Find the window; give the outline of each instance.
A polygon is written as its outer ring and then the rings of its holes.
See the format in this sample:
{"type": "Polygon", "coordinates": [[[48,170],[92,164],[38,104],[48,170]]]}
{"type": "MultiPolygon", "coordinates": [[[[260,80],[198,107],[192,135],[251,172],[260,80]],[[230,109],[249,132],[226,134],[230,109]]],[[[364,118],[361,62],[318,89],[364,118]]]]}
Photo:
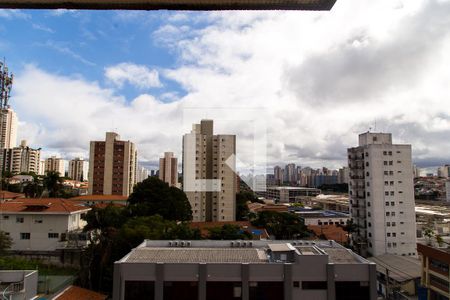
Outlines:
{"type": "Polygon", "coordinates": [[[392,151],[389,151],[388,153],[391,157],[392,155],[392,151]]]}
{"type": "Polygon", "coordinates": [[[30,233],[20,233],[20,239],[23,240],[29,240],[30,238],[30,233]]]}
{"type": "Polygon", "coordinates": [[[366,176],[369,177],[370,173],[369,175],[369,172],[366,172],[366,176]]]}
{"type": "Polygon", "coordinates": [[[24,223],[24,218],[22,217],[16,217],[16,223],[24,223]]]}
{"type": "Polygon", "coordinates": [[[386,216],[390,216],[390,212],[386,212],[386,216]]]}
{"type": "Polygon", "coordinates": [[[384,175],[389,175],[388,171],[384,171],[384,175]]]}
{"type": "Polygon", "coordinates": [[[391,224],[394,228],[396,226],[396,222],[392,222],[391,224]]]}
{"type": "Polygon", "coordinates": [[[10,216],[6,215],[2,217],[4,218],[2,219],[8,220],[10,218],[8,217],[10,216]]]}
{"type": "Polygon", "coordinates": [[[43,220],[41,219],[36,219],[35,218],[34,223],[41,224],[43,223],[43,220]]]}
{"type": "Polygon", "coordinates": [[[384,161],[384,165],[387,166],[388,164],[388,162],[386,161],[384,161]]]}
{"type": "Polygon", "coordinates": [[[59,233],[48,233],[48,238],[51,239],[55,239],[59,238],[59,233]]]}
{"type": "Polygon", "coordinates": [[[389,175],[393,175],[393,171],[389,171],[389,175]]]}
{"type": "Polygon", "coordinates": [[[388,206],[389,206],[389,202],[385,202],[385,205],[388,206]]]}
{"type": "Polygon", "coordinates": [[[391,216],[395,216],[395,212],[391,212],[391,216]]]}
{"type": "Polygon", "coordinates": [[[383,155],[387,155],[387,151],[383,151],[383,155]]]}
{"type": "Polygon", "coordinates": [[[391,233],[387,233],[387,237],[390,237],[391,235],[391,233]]]}
{"type": "Polygon", "coordinates": [[[302,284],[302,289],[307,290],[326,290],[327,288],[327,282],[325,281],[303,281],[302,284]]]}
{"type": "Polygon", "coordinates": [[[389,183],[390,182],[386,181],[383,183],[387,186],[389,183]]]}
{"type": "Polygon", "coordinates": [[[392,190],[390,193],[391,196],[394,196],[395,194],[394,190],[393,192],[392,190]]]}
{"type": "Polygon", "coordinates": [[[392,166],[393,165],[393,161],[389,161],[389,165],[392,166]]]}
{"type": "Polygon", "coordinates": [[[392,233],[392,237],[396,237],[396,233],[392,233]]]}
{"type": "Polygon", "coordinates": [[[385,191],[385,196],[389,196],[389,192],[387,191],[385,191]]]}
{"type": "Polygon", "coordinates": [[[390,181],[390,185],[393,186],[394,185],[394,181],[390,181]]]}
{"type": "Polygon", "coordinates": [[[391,223],[390,222],[386,222],[386,226],[389,227],[391,226],[391,223]]]}
{"type": "Polygon", "coordinates": [[[395,206],[395,202],[391,202],[391,206],[395,206]]]}

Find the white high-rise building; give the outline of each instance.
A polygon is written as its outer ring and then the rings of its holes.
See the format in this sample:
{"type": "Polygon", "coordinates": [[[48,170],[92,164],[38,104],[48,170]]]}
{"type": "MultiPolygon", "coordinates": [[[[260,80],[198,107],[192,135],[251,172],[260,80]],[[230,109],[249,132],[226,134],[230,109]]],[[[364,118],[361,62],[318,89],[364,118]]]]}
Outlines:
{"type": "Polygon", "coordinates": [[[358,227],[352,235],[352,243],[356,250],[364,256],[375,256],[387,253],[408,256],[416,256],[416,227],[412,160],[411,155],[411,145],[392,144],[392,135],[387,133],[367,133],[359,135],[359,146],[348,150],[348,157],[350,172],[349,192],[350,196],[350,212],[354,223],[358,227]]]}
{"type": "Polygon", "coordinates": [[[8,108],[1,111],[2,114],[1,119],[1,125],[0,148],[12,148],[16,147],[17,141],[17,134],[18,122],[16,114],[12,109],[8,108]]]}
{"type": "Polygon", "coordinates": [[[442,166],[438,168],[438,172],[437,173],[438,177],[447,178],[449,178],[450,176],[450,165],[446,165],[442,166]]]}
{"type": "Polygon", "coordinates": [[[141,166],[138,166],[137,169],[136,178],[136,182],[138,183],[143,181],[149,177],[149,170],[141,166]]]}
{"type": "Polygon", "coordinates": [[[183,135],[183,188],[188,198],[192,208],[193,216],[193,221],[235,221],[236,199],[236,186],[237,182],[235,170],[236,135],[213,135],[213,120],[202,120],[200,124],[194,124],[191,133],[183,135]]]}
{"type": "Polygon", "coordinates": [[[8,171],[14,174],[18,174],[24,172],[33,172],[39,175],[40,159],[40,149],[33,149],[27,146],[26,142],[27,141],[23,140],[20,146],[12,148],[6,149],[2,149],[2,158],[1,171],[8,171]]]}
{"type": "Polygon", "coordinates": [[[68,177],[74,180],[79,181],[88,181],[89,162],[85,160],[82,158],[75,158],[69,161],[68,170],[68,177]]]}
{"type": "Polygon", "coordinates": [[[52,157],[46,159],[45,162],[45,173],[52,171],[54,172],[58,172],[61,177],[64,177],[65,175],[65,160],[64,160],[61,158],[57,158],[56,156],[52,156],[52,157]]]}
{"type": "Polygon", "coordinates": [[[39,163],[39,170],[38,175],[45,175],[45,160],[40,160],[39,163]]]}

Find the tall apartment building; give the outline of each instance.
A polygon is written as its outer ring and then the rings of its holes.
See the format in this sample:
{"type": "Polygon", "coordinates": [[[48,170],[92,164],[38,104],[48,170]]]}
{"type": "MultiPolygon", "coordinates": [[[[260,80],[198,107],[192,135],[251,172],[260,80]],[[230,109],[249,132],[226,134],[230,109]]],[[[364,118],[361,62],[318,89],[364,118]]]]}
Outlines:
{"type": "Polygon", "coordinates": [[[88,179],[89,165],[88,161],[87,161],[82,158],[75,158],[69,161],[68,172],[68,177],[74,180],[79,181],[87,181],[88,179]]]}
{"type": "Polygon", "coordinates": [[[40,161],[40,149],[33,149],[27,146],[26,140],[22,140],[20,146],[12,148],[6,149],[2,149],[2,158],[1,171],[8,171],[14,174],[18,174],[22,172],[33,172],[37,174],[39,173],[40,161]]]}
{"type": "Polygon", "coordinates": [[[143,181],[149,177],[149,170],[141,166],[138,166],[137,169],[136,179],[136,183],[142,182],[143,181]]]}
{"type": "Polygon", "coordinates": [[[284,176],[284,180],[290,184],[296,184],[297,182],[297,174],[296,165],[292,163],[291,164],[287,164],[285,167],[284,176]]]}
{"type": "Polygon", "coordinates": [[[374,133],[368,132],[359,135],[359,146],[348,149],[348,159],[350,171],[350,182],[349,186],[350,202],[350,211],[354,223],[358,226],[356,231],[352,236],[353,246],[364,256],[372,255],[377,256],[386,253],[407,256],[416,256],[416,232],[413,172],[411,153],[411,145],[392,144],[392,135],[387,133],[374,133]]]}
{"type": "Polygon", "coordinates": [[[136,182],[137,156],[137,152],[134,143],[127,141],[121,141],[119,134],[112,132],[107,132],[105,141],[91,141],[90,146],[89,175],[89,195],[118,195],[129,196],[131,193],[136,182]]]}
{"type": "Polygon", "coordinates": [[[281,185],[284,181],[284,170],[279,166],[275,166],[274,169],[274,173],[275,185],[281,185]]]}
{"type": "Polygon", "coordinates": [[[173,152],[165,152],[163,157],[159,159],[159,179],[169,184],[170,186],[179,187],[178,180],[178,162],[176,156],[175,158],[173,152]]]}
{"type": "Polygon", "coordinates": [[[57,172],[61,175],[59,176],[65,176],[65,160],[62,159],[55,156],[52,156],[52,157],[45,159],[45,173],[50,172],[57,172]]]}
{"type": "Polygon", "coordinates": [[[16,147],[17,141],[17,134],[18,122],[16,114],[11,108],[1,110],[1,119],[0,130],[1,128],[0,137],[0,148],[12,148],[16,147]]]}
{"type": "Polygon", "coordinates": [[[449,178],[450,176],[450,165],[445,165],[438,168],[438,177],[447,178],[449,178]]]}
{"type": "Polygon", "coordinates": [[[183,156],[182,160],[183,174],[183,188],[188,198],[192,208],[193,214],[193,221],[235,221],[236,180],[235,167],[236,139],[236,135],[213,135],[213,120],[202,120],[200,124],[194,124],[191,133],[183,135],[183,156]]]}

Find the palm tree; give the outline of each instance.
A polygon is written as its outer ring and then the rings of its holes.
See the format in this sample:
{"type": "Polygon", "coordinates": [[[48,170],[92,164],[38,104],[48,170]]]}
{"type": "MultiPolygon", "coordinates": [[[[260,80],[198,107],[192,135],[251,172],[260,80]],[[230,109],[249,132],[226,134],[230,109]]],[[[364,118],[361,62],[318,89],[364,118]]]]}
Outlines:
{"type": "Polygon", "coordinates": [[[63,178],[61,177],[60,176],[59,172],[52,171],[48,171],[44,177],[43,182],[44,187],[47,191],[50,198],[53,198],[58,197],[59,191],[61,190],[62,186],[63,178]]]}

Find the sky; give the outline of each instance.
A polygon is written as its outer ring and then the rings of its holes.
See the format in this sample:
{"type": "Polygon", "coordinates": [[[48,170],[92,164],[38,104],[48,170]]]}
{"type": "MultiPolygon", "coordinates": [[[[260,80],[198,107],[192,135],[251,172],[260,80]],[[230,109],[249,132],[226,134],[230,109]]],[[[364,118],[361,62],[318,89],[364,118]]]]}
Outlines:
{"type": "Polygon", "coordinates": [[[243,165],[262,160],[270,167],[277,164],[294,163],[303,166],[338,168],[346,164],[346,149],[357,145],[357,134],[368,131],[392,132],[394,143],[412,144],[413,160],[419,167],[432,168],[450,162],[450,0],[338,0],[332,12],[276,11],[237,11],[215,12],[147,11],[4,10],[0,10],[0,56],[4,57],[15,78],[10,104],[19,117],[19,140],[26,139],[30,146],[43,149],[43,157],[57,155],[67,159],[79,156],[87,157],[90,140],[103,140],[106,131],[117,131],[122,138],[137,143],[140,164],[151,169],[157,167],[158,159],[164,151],[171,151],[181,158],[182,135],[190,131],[192,123],[204,118],[214,118],[216,133],[237,135],[237,158],[243,165]]]}

